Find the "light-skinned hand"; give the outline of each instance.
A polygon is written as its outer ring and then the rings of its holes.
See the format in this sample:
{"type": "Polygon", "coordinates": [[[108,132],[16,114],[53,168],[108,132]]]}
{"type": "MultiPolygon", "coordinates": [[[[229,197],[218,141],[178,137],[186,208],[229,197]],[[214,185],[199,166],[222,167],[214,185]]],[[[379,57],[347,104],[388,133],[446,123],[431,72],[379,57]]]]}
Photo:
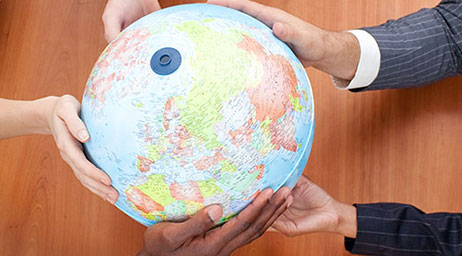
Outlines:
{"type": "Polygon", "coordinates": [[[87,188],[92,192],[110,203],[114,204],[118,197],[118,193],[111,185],[111,180],[107,174],[88,161],[83,152],[83,148],[81,143],[85,143],[91,139],[83,121],[79,118],[80,108],[80,104],[75,97],[69,95],[65,95],[61,97],[48,97],[43,100],[48,100],[49,110],[45,111],[46,114],[50,132],[53,136],[62,158],[72,169],[78,180],[87,188]]]}
{"type": "Polygon", "coordinates": [[[89,141],[90,137],[84,124],[79,117],[80,109],[80,104],[75,97],[69,95],[65,95],[61,97],[51,96],[31,101],[27,101],[0,99],[0,139],[33,134],[52,134],[62,157],[66,163],[70,165],[75,175],[85,187],[102,198],[114,204],[118,197],[117,191],[110,185],[111,181],[107,174],[100,170],[87,160],[83,152],[82,143],[89,141]]]}
{"type": "Polygon", "coordinates": [[[290,236],[295,236],[303,234],[318,232],[331,232],[341,234],[348,237],[355,238],[357,226],[356,221],[356,207],[338,202],[334,199],[321,188],[312,182],[307,177],[302,176],[291,193],[294,199],[291,205],[274,223],[272,227],[278,231],[290,236]]]}
{"type": "Polygon", "coordinates": [[[311,66],[344,80],[351,80],[354,76],[359,60],[360,52],[359,43],[353,34],[346,32],[331,32],[319,28],[279,9],[267,6],[254,2],[246,0],[209,0],[208,3],[219,5],[236,9],[258,19],[272,29],[275,36],[289,45],[305,67],[311,66]]]}
{"type": "Polygon", "coordinates": [[[104,11],[102,18],[104,24],[105,36],[107,43],[111,41],[125,28],[131,24],[135,21],[144,16],[161,8],[157,0],[108,0],[107,4],[104,11]]]}

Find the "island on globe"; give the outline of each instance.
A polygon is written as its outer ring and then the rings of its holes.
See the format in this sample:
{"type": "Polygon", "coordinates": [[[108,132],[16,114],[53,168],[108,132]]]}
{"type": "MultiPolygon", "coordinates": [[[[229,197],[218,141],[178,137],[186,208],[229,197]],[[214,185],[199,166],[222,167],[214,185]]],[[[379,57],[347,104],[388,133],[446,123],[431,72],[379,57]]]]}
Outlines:
{"type": "Polygon", "coordinates": [[[116,206],[135,220],[147,226],[163,221],[184,221],[206,206],[212,204],[221,204],[224,214],[219,223],[225,222],[247,206],[260,191],[269,187],[275,190],[284,185],[293,187],[302,173],[307,162],[313,139],[314,120],[312,91],[304,68],[288,46],[276,38],[268,27],[250,16],[229,8],[204,4],[191,4],[166,8],[143,17],[127,28],[109,44],[97,61],[88,80],[82,103],[81,115],[90,133],[90,141],[84,145],[87,158],[108,174],[120,195],[116,206]]]}

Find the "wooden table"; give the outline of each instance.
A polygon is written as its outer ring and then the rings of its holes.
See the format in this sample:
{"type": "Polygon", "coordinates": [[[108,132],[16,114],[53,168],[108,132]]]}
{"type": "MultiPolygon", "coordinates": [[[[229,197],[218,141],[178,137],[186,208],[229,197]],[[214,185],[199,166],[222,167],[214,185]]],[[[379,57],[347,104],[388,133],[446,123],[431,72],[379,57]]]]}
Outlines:
{"type": "MultiPolygon", "coordinates": [[[[422,88],[360,93],[356,94],[335,89],[328,75],[312,69],[307,69],[313,85],[316,113],[316,129],[311,158],[304,172],[335,197],[348,203],[387,201],[411,203],[427,211],[462,211],[461,187],[462,143],[462,78],[454,78],[422,88]]],[[[144,227],[92,194],[79,183],[68,166],[62,161],[51,136],[31,136],[0,141],[0,255],[134,255],[142,246],[144,227]]],[[[80,98],[88,75],[96,59],[105,46],[101,16],[105,4],[104,0],[1,0],[0,5],[0,98],[33,99],[49,95],[60,95],[68,93],[80,98]]],[[[341,30],[376,24],[437,4],[439,0],[291,0],[283,1],[269,0],[262,2],[285,10],[326,29],[341,30]]],[[[342,236],[327,234],[317,234],[288,238],[276,233],[267,233],[262,238],[247,246],[236,251],[234,255],[345,255],[342,236]]],[[[161,1],[164,6],[192,1],[161,1]]]]}

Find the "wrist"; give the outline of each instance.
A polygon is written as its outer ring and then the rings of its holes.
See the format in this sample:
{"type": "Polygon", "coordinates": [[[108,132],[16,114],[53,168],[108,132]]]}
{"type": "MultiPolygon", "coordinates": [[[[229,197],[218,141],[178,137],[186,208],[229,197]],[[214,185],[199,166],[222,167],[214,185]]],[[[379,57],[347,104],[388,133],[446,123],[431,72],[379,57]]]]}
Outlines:
{"type": "Polygon", "coordinates": [[[56,104],[59,98],[55,96],[50,96],[42,98],[30,102],[30,106],[28,106],[31,110],[33,114],[34,133],[39,134],[51,134],[51,118],[56,104]]]}
{"type": "Polygon", "coordinates": [[[322,58],[313,64],[314,67],[343,80],[352,80],[356,72],[360,57],[360,47],[359,42],[355,36],[348,32],[338,32],[324,31],[322,36],[323,50],[322,58]]]}
{"type": "Polygon", "coordinates": [[[336,206],[338,215],[338,224],[336,228],[335,233],[341,234],[342,235],[346,237],[355,238],[356,238],[357,228],[357,218],[356,207],[342,203],[338,202],[336,202],[336,206]]]}

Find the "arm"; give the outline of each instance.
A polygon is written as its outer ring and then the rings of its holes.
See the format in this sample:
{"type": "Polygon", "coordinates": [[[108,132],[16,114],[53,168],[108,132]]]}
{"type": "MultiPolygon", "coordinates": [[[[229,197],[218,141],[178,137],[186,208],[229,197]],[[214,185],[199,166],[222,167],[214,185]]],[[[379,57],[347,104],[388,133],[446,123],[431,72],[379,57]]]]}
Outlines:
{"type": "Polygon", "coordinates": [[[38,134],[52,134],[63,159],[72,169],[75,175],[85,187],[105,200],[114,204],[118,197],[118,192],[110,186],[111,182],[110,178],[101,170],[96,167],[87,160],[83,152],[81,143],[87,142],[90,138],[83,122],[79,117],[80,108],[80,104],[73,96],[67,95],[60,97],[54,97],[52,96],[32,101],[19,101],[0,99],[0,139],[23,135],[38,134]]]}
{"type": "Polygon", "coordinates": [[[365,77],[366,84],[355,84],[355,88],[364,87],[358,90],[382,89],[423,85],[451,76],[462,73],[462,18],[462,0],[446,0],[433,9],[425,9],[396,21],[390,21],[382,26],[365,28],[374,44],[378,44],[377,56],[377,70],[373,71],[368,70],[371,63],[375,64],[375,60],[363,61],[371,58],[365,54],[375,47],[368,44],[364,47],[364,39],[347,32],[337,32],[327,31],[316,27],[281,10],[245,0],[210,0],[207,2],[233,8],[244,12],[260,20],[272,29],[275,36],[289,44],[297,56],[306,67],[311,66],[332,75],[338,82],[338,87],[347,88],[348,82],[360,76],[365,77]]]}
{"type": "Polygon", "coordinates": [[[339,202],[334,199],[318,186],[305,177],[302,176],[292,193],[294,201],[285,213],[274,223],[273,227],[284,234],[292,236],[316,232],[332,232],[345,236],[345,248],[354,254],[377,255],[462,255],[462,214],[446,213],[440,213],[426,214],[413,206],[393,203],[357,204],[356,207],[339,202]]]}
{"type": "Polygon", "coordinates": [[[360,48],[358,40],[353,34],[346,32],[333,32],[324,30],[306,22],[279,9],[267,6],[254,2],[246,0],[208,0],[208,4],[214,4],[232,8],[246,13],[260,20],[273,30],[274,35],[289,45],[305,67],[313,67],[332,75],[343,80],[350,80],[354,77],[360,58],[360,48]]]}
{"type": "Polygon", "coordinates": [[[0,139],[30,134],[48,134],[51,132],[48,127],[47,114],[52,112],[56,98],[57,97],[49,97],[33,101],[16,101],[4,99],[0,99],[0,122],[2,124],[0,127],[0,139]]]}
{"type": "Polygon", "coordinates": [[[350,252],[357,254],[369,254],[408,255],[462,255],[462,214],[450,213],[438,213],[426,214],[420,210],[410,205],[391,203],[379,203],[373,204],[356,205],[357,209],[357,216],[358,228],[356,240],[346,238],[345,245],[350,252]]]}
{"type": "Polygon", "coordinates": [[[379,46],[381,58],[378,75],[374,82],[364,89],[368,90],[411,87],[424,85],[452,76],[462,74],[462,0],[445,0],[433,9],[423,9],[418,12],[396,20],[391,20],[379,26],[363,28],[374,37],[379,46]]]}

